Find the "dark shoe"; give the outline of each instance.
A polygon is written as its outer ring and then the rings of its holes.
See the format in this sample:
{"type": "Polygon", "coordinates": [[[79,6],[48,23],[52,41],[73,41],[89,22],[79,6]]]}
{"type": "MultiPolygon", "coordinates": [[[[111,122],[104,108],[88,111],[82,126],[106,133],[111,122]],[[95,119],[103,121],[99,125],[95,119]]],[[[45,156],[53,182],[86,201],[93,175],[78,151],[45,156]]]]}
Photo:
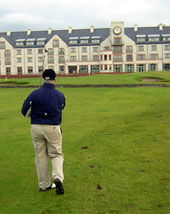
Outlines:
{"type": "Polygon", "coordinates": [[[44,192],[42,191],[47,191],[52,189],[51,186],[53,185],[48,186],[50,187],[44,188],[40,188],[40,191],[44,192]]]}
{"type": "Polygon", "coordinates": [[[57,178],[54,180],[54,182],[56,186],[56,193],[57,195],[64,194],[64,189],[61,181],[57,178]]]}

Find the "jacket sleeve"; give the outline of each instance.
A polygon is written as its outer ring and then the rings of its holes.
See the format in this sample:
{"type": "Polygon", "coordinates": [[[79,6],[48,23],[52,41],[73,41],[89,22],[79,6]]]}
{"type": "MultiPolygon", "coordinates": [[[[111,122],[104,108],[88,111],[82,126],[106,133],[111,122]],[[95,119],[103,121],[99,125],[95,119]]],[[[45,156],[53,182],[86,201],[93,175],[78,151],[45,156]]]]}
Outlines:
{"type": "Polygon", "coordinates": [[[64,109],[66,104],[65,96],[63,94],[63,96],[62,109],[64,109]]]}
{"type": "Polygon", "coordinates": [[[28,112],[31,107],[32,99],[32,94],[30,94],[26,99],[23,104],[22,106],[21,113],[24,115],[22,116],[26,116],[28,112]]]}

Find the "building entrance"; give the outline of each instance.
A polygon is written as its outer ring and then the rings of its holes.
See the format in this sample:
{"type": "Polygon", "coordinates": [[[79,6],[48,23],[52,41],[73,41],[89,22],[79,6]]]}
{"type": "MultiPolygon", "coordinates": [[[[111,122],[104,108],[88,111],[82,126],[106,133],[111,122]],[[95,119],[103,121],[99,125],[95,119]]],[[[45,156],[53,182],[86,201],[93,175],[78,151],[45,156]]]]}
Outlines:
{"type": "Polygon", "coordinates": [[[137,72],[142,72],[146,71],[146,65],[144,64],[138,64],[137,67],[137,72]]]}

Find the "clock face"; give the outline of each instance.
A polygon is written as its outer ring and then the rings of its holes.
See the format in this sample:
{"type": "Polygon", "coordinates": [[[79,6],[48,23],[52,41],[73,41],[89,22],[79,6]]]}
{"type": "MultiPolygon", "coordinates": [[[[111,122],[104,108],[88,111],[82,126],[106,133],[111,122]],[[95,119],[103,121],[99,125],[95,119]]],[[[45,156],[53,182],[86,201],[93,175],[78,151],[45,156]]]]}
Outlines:
{"type": "Polygon", "coordinates": [[[122,31],[122,29],[118,26],[117,26],[113,28],[113,33],[117,35],[121,33],[122,31]]]}

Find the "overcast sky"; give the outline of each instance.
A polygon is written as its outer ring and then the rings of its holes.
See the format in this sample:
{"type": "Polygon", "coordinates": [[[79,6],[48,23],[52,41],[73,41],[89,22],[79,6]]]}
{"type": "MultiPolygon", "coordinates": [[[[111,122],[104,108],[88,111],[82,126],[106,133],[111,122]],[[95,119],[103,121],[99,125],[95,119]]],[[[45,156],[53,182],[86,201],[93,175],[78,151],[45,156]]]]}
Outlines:
{"type": "Polygon", "coordinates": [[[168,25],[170,25],[170,0],[0,0],[0,32],[8,30],[18,31],[23,30],[27,30],[29,27],[33,30],[45,30],[51,27],[54,29],[67,29],[69,25],[75,28],[89,28],[90,25],[93,25],[98,28],[103,27],[110,27],[111,21],[124,21],[126,27],[130,26],[134,26],[134,24],[138,24],[138,26],[155,26],[161,23],[168,25]]]}

